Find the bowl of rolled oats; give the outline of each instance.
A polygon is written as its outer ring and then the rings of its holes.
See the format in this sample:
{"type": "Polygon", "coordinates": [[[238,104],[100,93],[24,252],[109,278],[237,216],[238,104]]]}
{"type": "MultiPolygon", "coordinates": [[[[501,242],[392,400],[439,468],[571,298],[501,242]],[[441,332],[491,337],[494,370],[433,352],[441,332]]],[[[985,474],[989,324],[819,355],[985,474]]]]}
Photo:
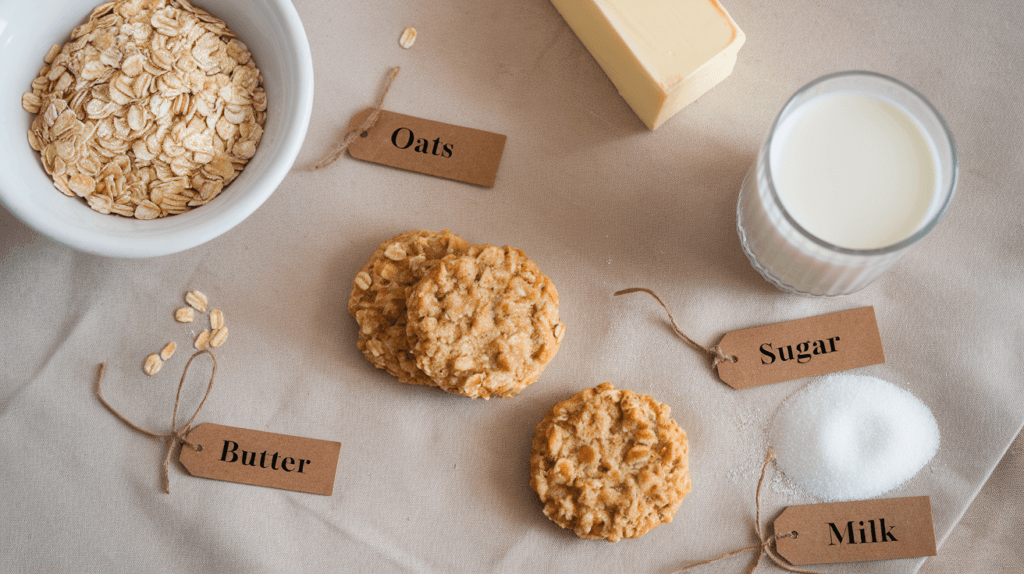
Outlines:
{"type": "Polygon", "coordinates": [[[14,215],[43,235],[81,251],[111,257],[153,257],[182,251],[212,240],[243,221],[266,201],[291,169],[306,133],[312,109],[313,91],[312,57],[302,24],[291,0],[44,0],[0,2],[0,127],[0,202],[14,215]]]}

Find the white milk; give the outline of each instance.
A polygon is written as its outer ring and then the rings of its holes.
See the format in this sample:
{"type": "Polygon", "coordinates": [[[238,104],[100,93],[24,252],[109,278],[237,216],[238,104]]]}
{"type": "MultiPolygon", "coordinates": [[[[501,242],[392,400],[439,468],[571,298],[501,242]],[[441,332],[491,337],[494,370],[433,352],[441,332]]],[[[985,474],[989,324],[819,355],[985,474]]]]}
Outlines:
{"type": "Polygon", "coordinates": [[[744,252],[757,272],[781,290],[814,295],[837,295],[851,293],[865,287],[898,260],[913,244],[931,230],[945,214],[954,195],[958,171],[955,146],[942,117],[918,92],[891,78],[869,72],[845,72],[822,77],[801,88],[785,105],[742,185],[737,208],[737,227],[744,252]]]}
{"type": "Polygon", "coordinates": [[[938,159],[935,147],[915,120],[893,103],[872,95],[851,91],[839,91],[814,96],[777,126],[770,150],[772,178],[782,204],[800,226],[823,241],[848,249],[877,249],[897,243],[911,235],[924,225],[938,194],[938,159]]]}

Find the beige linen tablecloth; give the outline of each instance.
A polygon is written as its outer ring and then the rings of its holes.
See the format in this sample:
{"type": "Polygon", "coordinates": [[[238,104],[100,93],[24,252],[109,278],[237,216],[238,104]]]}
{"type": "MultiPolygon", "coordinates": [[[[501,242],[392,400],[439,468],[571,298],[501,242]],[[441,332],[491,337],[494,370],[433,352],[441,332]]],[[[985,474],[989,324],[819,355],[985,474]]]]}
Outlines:
{"type": "MultiPolygon", "coordinates": [[[[0,572],[669,572],[755,543],[753,497],[770,420],[783,400],[809,381],[800,380],[736,392],[719,383],[702,356],[675,338],[657,304],[644,294],[612,298],[613,291],[634,285],[656,289],[692,338],[710,345],[730,330],[868,305],[876,310],[888,362],[857,370],[909,389],[933,410],[942,432],[942,450],[915,478],[888,496],[930,495],[939,557],[820,567],[822,571],[883,573],[1020,572],[1023,467],[1020,441],[993,475],[1024,422],[1024,266],[1020,183],[1024,177],[1024,6],[1019,2],[729,1],[726,6],[748,36],[731,77],[653,133],[644,127],[547,0],[407,1],[295,0],[312,45],[316,76],[315,108],[306,143],[291,174],[263,207],[227,235],[184,253],[134,262],[80,254],[38,235],[0,209],[0,314],[4,325],[0,360],[0,572]],[[774,116],[792,92],[817,76],[853,68],[899,77],[925,94],[946,117],[959,146],[961,178],[948,218],[881,279],[853,296],[823,299],[781,294],[762,280],[743,258],[735,230],[737,190],[774,116]],[[354,275],[379,243],[404,230],[448,228],[474,242],[521,247],[558,286],[567,333],[560,351],[538,382],[513,399],[472,400],[399,383],[371,366],[356,348],[356,325],[345,309],[354,275]],[[672,521],[635,541],[585,541],[549,522],[528,485],[528,459],[534,427],[554,403],[606,380],[670,404],[675,420],[689,433],[693,488],[672,521]],[[309,495],[190,477],[176,461],[170,467],[171,494],[162,493],[163,442],[141,435],[112,416],[92,394],[99,362],[108,362],[108,399],[141,427],[166,432],[190,331],[171,317],[188,289],[201,289],[226,314],[231,336],[218,353],[217,385],[197,420],[337,441],[342,446],[333,497],[309,495]],[[385,106],[393,111],[505,134],[508,139],[494,188],[482,188],[343,158],[326,170],[310,169],[339,139],[350,115],[375,103],[389,68],[402,66],[385,106]],[[142,376],[142,360],[173,339],[181,349],[157,376],[142,376]],[[402,50],[397,39],[407,25],[420,32],[413,49],[402,50]]],[[[769,521],[787,505],[814,502],[782,482],[771,466],[762,502],[769,521]]],[[[742,572],[752,563],[749,553],[695,571],[742,572]]],[[[200,368],[182,400],[191,413],[203,392],[200,368]]]]}

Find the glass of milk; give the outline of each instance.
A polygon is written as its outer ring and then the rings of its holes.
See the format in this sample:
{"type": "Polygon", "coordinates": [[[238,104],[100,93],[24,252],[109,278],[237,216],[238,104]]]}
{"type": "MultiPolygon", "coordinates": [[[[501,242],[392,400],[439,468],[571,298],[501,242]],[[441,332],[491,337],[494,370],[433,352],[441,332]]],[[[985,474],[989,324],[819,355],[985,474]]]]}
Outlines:
{"type": "Polygon", "coordinates": [[[841,295],[861,290],[899,259],[916,242],[932,230],[948,210],[956,189],[958,163],[954,140],[940,114],[921,94],[899,81],[876,73],[858,71],[832,74],[813,81],[795,93],[781,110],[741,187],[737,210],[737,227],[743,249],[756,271],[782,291],[814,295],[841,295]]]}

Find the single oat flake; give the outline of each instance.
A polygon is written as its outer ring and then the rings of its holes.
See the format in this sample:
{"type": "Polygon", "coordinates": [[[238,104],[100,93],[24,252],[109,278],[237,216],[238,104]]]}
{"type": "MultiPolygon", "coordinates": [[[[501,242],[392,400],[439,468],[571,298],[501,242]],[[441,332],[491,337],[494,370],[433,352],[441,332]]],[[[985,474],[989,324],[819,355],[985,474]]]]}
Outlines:
{"type": "Polygon", "coordinates": [[[199,291],[193,290],[186,293],[185,298],[186,303],[196,310],[202,313],[206,312],[208,303],[208,299],[206,295],[199,291]]]}
{"type": "Polygon", "coordinates": [[[223,312],[218,309],[212,309],[209,316],[211,329],[219,329],[224,326],[224,319],[223,312]]]}
{"type": "Polygon", "coordinates": [[[226,339],[228,335],[228,327],[221,327],[216,329],[211,333],[209,341],[209,346],[212,348],[216,348],[222,345],[226,339]]]}
{"type": "Polygon", "coordinates": [[[399,42],[402,48],[407,49],[411,48],[415,41],[417,36],[417,32],[415,28],[411,27],[406,27],[403,31],[400,37],[399,42]]]}
{"type": "Polygon", "coordinates": [[[172,341],[167,343],[160,352],[159,357],[164,361],[168,361],[176,350],[176,343],[172,341]]]}
{"type": "Polygon", "coordinates": [[[194,348],[198,350],[205,349],[210,339],[210,334],[211,334],[209,330],[205,330],[196,337],[194,344],[194,348]]]}
{"type": "Polygon", "coordinates": [[[163,361],[159,355],[154,353],[148,356],[145,361],[143,368],[145,374],[149,376],[155,375],[160,370],[163,365],[163,361]]]}
{"type": "Polygon", "coordinates": [[[369,289],[372,283],[372,278],[368,272],[364,271],[360,271],[356,276],[354,280],[354,285],[361,290],[365,290],[369,289]]]}

